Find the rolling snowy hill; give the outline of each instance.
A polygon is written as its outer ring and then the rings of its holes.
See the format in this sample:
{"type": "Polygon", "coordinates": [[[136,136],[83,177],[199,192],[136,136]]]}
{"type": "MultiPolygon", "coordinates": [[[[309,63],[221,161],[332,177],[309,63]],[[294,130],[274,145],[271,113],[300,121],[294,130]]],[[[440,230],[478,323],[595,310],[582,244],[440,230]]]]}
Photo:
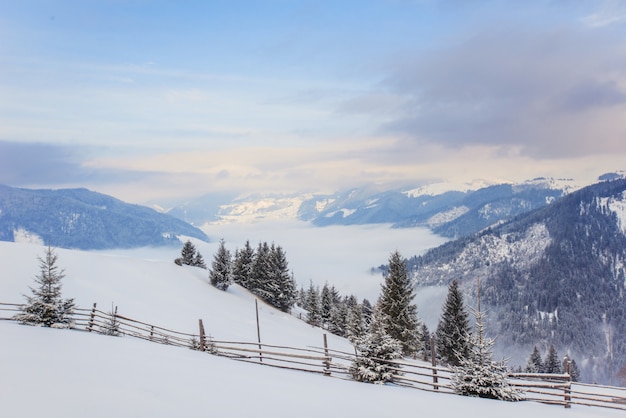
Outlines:
{"type": "MultiPolygon", "coordinates": [[[[480,418],[544,416],[574,418],[622,416],[623,412],[582,407],[569,409],[527,402],[511,403],[431,393],[394,386],[381,386],[247,364],[186,349],[160,345],[128,337],[117,338],[74,331],[22,326],[10,321],[0,321],[2,372],[0,378],[2,415],[14,418],[40,416],[65,418],[132,417],[147,416],[154,418],[205,415],[224,417],[284,417],[355,416],[364,417],[403,416],[415,412],[431,416],[480,418]]],[[[194,331],[198,318],[203,318],[209,333],[219,339],[256,340],[254,297],[235,285],[224,293],[208,285],[205,270],[173,265],[170,252],[163,250],[146,251],[139,257],[58,249],[58,265],[65,268],[63,297],[74,297],[79,306],[89,306],[96,301],[104,310],[114,301],[122,314],[187,332],[194,331]]],[[[5,302],[19,302],[38,272],[36,257],[46,251],[42,246],[0,242],[0,264],[2,268],[0,294],[5,302]]],[[[262,340],[267,343],[303,346],[320,344],[323,331],[265,305],[261,305],[260,316],[262,340]]],[[[329,344],[332,348],[350,349],[349,342],[330,336],[329,344]]]]}

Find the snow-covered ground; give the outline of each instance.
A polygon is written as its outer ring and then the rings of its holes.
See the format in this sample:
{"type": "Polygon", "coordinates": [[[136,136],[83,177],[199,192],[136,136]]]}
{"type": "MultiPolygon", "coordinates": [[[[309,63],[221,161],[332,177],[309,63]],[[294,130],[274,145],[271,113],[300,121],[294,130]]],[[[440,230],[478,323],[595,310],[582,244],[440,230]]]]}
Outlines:
{"type": "MultiPolygon", "coordinates": [[[[582,417],[623,417],[623,412],[574,406],[571,410],[528,402],[510,403],[431,393],[393,386],[378,386],[333,378],[248,364],[185,349],[161,345],[127,337],[118,338],[83,332],[22,326],[10,321],[0,321],[1,344],[0,409],[2,416],[15,418],[41,416],[52,417],[185,417],[189,416],[250,417],[369,417],[418,415],[442,417],[517,417],[540,416],[577,418],[582,417]]],[[[121,314],[186,332],[194,332],[199,317],[214,338],[256,341],[256,328],[253,296],[235,285],[224,293],[207,284],[206,270],[177,266],[169,259],[162,259],[163,251],[142,250],[122,255],[83,252],[58,249],[58,265],[65,268],[64,297],[74,297],[79,306],[88,307],[95,301],[104,310],[114,301],[121,314]]],[[[0,293],[2,302],[21,302],[39,269],[35,256],[45,254],[42,246],[0,242],[0,293]]],[[[262,339],[265,343],[298,346],[321,345],[323,331],[312,327],[293,317],[261,304],[260,317],[262,339]]],[[[349,342],[329,335],[330,348],[350,349],[349,342]]]]}

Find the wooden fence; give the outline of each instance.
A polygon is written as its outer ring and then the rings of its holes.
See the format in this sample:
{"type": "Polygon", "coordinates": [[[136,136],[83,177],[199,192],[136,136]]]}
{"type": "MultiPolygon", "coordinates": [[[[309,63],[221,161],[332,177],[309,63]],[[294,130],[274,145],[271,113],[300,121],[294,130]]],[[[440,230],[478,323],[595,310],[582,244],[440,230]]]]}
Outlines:
{"type": "MultiPolygon", "coordinates": [[[[115,312],[102,312],[95,303],[91,309],[76,308],[73,317],[72,328],[81,331],[133,337],[153,342],[198,350],[244,362],[306,372],[347,379],[351,379],[350,368],[356,354],[332,349],[327,346],[325,334],[322,346],[302,348],[266,344],[259,342],[243,342],[215,340],[206,334],[201,319],[198,324],[198,333],[180,332],[126,317],[115,312]]],[[[508,382],[522,391],[524,400],[569,407],[576,405],[617,409],[626,411],[626,388],[575,383],[571,382],[569,374],[542,374],[510,373],[508,382]]],[[[393,362],[395,373],[394,380],[397,385],[433,392],[454,394],[450,380],[453,373],[451,369],[416,360],[402,359],[393,362]]],[[[0,303],[0,320],[12,320],[14,315],[20,311],[21,304],[0,303]]]]}

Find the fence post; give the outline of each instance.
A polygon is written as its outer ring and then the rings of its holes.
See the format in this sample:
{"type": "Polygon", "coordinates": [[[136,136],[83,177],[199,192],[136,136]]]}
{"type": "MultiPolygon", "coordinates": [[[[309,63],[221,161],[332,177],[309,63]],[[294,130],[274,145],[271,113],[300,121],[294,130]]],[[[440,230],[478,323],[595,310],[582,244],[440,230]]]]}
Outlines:
{"type": "Polygon", "coordinates": [[[98,305],[95,303],[93,303],[93,307],[91,313],[89,323],[87,329],[88,332],[91,332],[93,329],[94,324],[95,320],[96,306],[98,305]]]}
{"type": "Polygon", "coordinates": [[[571,362],[566,354],[563,361],[563,370],[567,377],[565,382],[564,391],[564,403],[565,401],[564,408],[571,408],[571,377],[570,370],[571,362]]]}
{"type": "Polygon", "coordinates": [[[438,384],[438,377],[436,368],[437,364],[436,359],[436,351],[435,340],[434,336],[431,335],[430,340],[431,356],[431,360],[433,376],[433,386],[434,390],[438,390],[439,389],[438,384]]]}
{"type": "Polygon", "coordinates": [[[324,348],[325,356],[324,366],[325,366],[324,370],[324,374],[325,376],[329,376],[331,375],[330,366],[331,360],[329,354],[327,339],[327,335],[325,332],[323,335],[324,348]]]}
{"type": "Polygon", "coordinates": [[[202,319],[199,319],[199,351],[205,351],[205,332],[202,319]]]}
{"type": "Polygon", "coordinates": [[[258,340],[259,356],[259,360],[262,364],[262,349],[260,331],[259,317],[258,308],[258,299],[255,298],[255,308],[256,314],[257,334],[258,340]]]}

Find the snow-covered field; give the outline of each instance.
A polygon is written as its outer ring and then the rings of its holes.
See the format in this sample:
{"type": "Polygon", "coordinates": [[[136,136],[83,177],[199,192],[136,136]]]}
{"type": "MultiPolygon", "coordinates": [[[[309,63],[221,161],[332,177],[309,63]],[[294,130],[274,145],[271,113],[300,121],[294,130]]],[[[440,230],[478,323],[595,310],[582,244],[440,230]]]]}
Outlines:
{"type": "MultiPolygon", "coordinates": [[[[185,349],[161,345],[127,337],[118,338],[80,332],[22,326],[10,321],[0,321],[1,344],[0,411],[6,417],[159,417],[204,416],[233,417],[320,417],[349,416],[370,417],[415,415],[443,417],[522,417],[535,416],[566,417],[622,417],[623,412],[574,406],[571,410],[527,402],[509,403],[430,393],[393,386],[380,386],[248,364],[185,349]]],[[[256,327],[253,296],[235,285],[224,293],[207,284],[206,270],[176,266],[163,250],[139,250],[121,255],[85,252],[57,249],[59,267],[65,268],[64,297],[74,297],[79,306],[88,307],[95,301],[103,310],[116,303],[121,314],[185,332],[194,332],[198,318],[202,318],[209,333],[215,338],[256,341],[256,327]]],[[[36,257],[46,251],[42,246],[0,242],[0,302],[21,302],[39,269],[36,257]]],[[[323,331],[312,327],[293,317],[261,304],[260,315],[262,342],[304,347],[321,345],[323,331]]],[[[350,349],[349,342],[329,335],[330,348],[350,349]]]]}

